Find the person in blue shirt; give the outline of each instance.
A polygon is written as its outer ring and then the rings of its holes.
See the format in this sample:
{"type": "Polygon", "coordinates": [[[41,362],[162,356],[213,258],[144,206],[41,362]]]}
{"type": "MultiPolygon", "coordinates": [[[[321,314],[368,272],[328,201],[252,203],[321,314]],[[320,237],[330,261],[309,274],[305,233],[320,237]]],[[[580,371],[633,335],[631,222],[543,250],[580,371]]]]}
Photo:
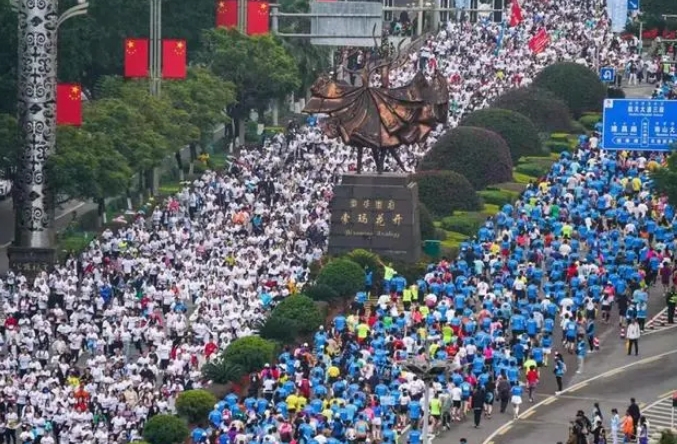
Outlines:
{"type": "Polygon", "coordinates": [[[563,377],[567,370],[566,364],[565,364],[561,354],[557,353],[555,356],[554,369],[554,373],[556,378],[557,386],[557,390],[556,394],[560,393],[563,389],[563,385],[562,381],[563,377]]]}
{"type": "Polygon", "coordinates": [[[576,348],[576,352],[578,359],[578,368],[576,373],[578,374],[582,373],[584,367],[584,363],[587,353],[587,345],[585,340],[583,336],[579,336],[576,348]]]}

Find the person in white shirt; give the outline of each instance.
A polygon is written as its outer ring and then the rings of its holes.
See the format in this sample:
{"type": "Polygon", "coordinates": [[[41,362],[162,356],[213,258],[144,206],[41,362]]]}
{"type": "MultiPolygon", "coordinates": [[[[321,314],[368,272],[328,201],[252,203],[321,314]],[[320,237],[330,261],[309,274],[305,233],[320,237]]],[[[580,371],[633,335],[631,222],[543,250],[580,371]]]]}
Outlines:
{"type": "Polygon", "coordinates": [[[634,348],[634,353],[636,357],[638,355],[639,347],[638,345],[641,334],[640,328],[637,320],[633,318],[630,321],[627,327],[626,335],[628,344],[627,345],[627,356],[631,355],[632,348],[634,348]]]}

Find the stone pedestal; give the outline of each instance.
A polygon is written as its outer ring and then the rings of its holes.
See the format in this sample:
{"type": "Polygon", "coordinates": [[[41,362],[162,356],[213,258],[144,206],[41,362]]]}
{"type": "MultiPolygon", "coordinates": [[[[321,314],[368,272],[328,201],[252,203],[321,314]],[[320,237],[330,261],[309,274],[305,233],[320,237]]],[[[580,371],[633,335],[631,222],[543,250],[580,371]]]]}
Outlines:
{"type": "Polygon", "coordinates": [[[418,208],[418,188],[409,175],[396,173],[365,173],[343,175],[342,184],[334,187],[334,197],[331,204],[331,229],[329,239],[329,254],[333,255],[347,252],[356,249],[365,249],[392,259],[413,262],[419,261],[421,254],[421,241],[418,208]]]}
{"type": "Polygon", "coordinates": [[[56,261],[56,250],[51,248],[38,248],[10,246],[7,251],[10,269],[16,272],[20,272],[28,278],[30,284],[35,276],[42,271],[49,271],[54,265],[56,261]]]}

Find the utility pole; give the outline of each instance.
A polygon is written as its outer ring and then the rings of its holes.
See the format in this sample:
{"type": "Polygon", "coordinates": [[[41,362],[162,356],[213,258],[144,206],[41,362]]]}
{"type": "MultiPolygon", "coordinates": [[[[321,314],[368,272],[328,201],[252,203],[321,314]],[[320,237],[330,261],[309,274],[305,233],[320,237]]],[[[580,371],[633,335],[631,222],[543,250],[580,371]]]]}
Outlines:
{"type": "Polygon", "coordinates": [[[161,0],[150,0],[150,46],[149,50],[150,56],[150,94],[155,97],[159,97],[161,94],[162,70],[162,30],[161,23],[162,9],[161,0]]]}

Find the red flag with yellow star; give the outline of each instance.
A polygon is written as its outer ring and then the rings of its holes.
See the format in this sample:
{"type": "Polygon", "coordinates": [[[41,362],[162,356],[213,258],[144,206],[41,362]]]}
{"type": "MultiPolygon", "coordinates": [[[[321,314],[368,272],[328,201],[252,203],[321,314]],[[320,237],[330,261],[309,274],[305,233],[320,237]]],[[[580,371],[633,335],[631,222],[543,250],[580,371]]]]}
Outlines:
{"type": "Polygon", "coordinates": [[[182,79],[186,78],[186,40],[170,39],[163,39],[162,44],[162,77],[166,79],[182,79]]]}
{"type": "Polygon", "coordinates": [[[266,0],[248,0],[247,5],[247,27],[246,32],[248,36],[266,34],[269,32],[269,2],[266,0]]]}
{"type": "Polygon", "coordinates": [[[237,27],[238,21],[237,0],[217,0],[216,27],[223,27],[230,28],[237,27]]]}
{"type": "Polygon", "coordinates": [[[57,84],[57,91],[56,116],[57,125],[65,125],[80,126],[82,123],[82,109],[81,88],[80,84],[75,84],[70,83],[66,84],[57,84]]]}
{"type": "Polygon", "coordinates": [[[125,40],[124,47],[124,76],[128,78],[143,78],[148,77],[149,71],[149,40],[146,38],[129,38],[125,40]]]}

